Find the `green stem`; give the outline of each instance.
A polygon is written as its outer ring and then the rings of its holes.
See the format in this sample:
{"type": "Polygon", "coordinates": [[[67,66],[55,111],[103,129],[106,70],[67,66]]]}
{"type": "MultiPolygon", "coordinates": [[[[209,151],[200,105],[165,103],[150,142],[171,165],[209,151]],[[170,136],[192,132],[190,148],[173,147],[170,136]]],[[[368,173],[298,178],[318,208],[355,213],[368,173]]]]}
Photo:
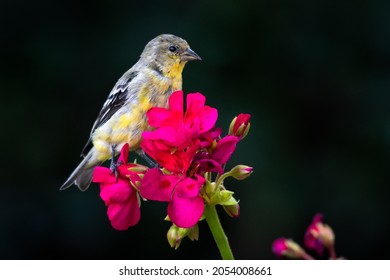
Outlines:
{"type": "Polygon", "coordinates": [[[225,173],[218,178],[217,178],[216,182],[216,186],[217,188],[222,184],[224,179],[232,175],[231,174],[230,172],[229,172],[227,172],[225,173]]]}
{"type": "Polygon", "coordinates": [[[227,236],[225,234],[219,219],[217,211],[215,205],[206,205],[205,207],[204,214],[207,222],[209,226],[215,241],[217,245],[223,260],[234,260],[234,257],[229,244],[227,236]]]}

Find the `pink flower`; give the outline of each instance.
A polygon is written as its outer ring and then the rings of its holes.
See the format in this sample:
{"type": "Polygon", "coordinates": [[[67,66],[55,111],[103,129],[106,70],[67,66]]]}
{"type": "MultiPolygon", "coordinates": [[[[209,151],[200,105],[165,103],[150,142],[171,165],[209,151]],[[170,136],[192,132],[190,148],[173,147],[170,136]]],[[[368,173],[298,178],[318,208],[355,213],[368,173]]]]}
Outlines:
{"type": "Polygon", "coordinates": [[[168,209],[168,215],[172,222],[179,227],[186,228],[194,226],[199,220],[203,213],[204,207],[203,199],[199,195],[200,189],[204,183],[205,179],[197,175],[195,179],[183,176],[164,174],[157,168],[153,168],[148,170],[144,177],[140,189],[141,196],[147,199],[166,202],[169,202],[168,209]]]}
{"type": "MultiPolygon", "coordinates": [[[[206,180],[197,173],[199,164],[194,162],[194,158],[201,148],[201,142],[213,136],[219,136],[220,131],[211,132],[218,117],[217,109],[205,106],[205,98],[201,93],[187,94],[187,109],[184,113],[183,102],[183,91],[176,91],[169,97],[169,109],[156,107],[149,110],[147,114],[149,125],[156,130],[144,132],[141,147],[146,153],[168,171],[165,175],[158,169],[150,169],[145,175],[140,188],[140,192],[143,197],[150,200],[169,202],[167,211],[170,219],[177,227],[188,228],[194,226],[199,220],[203,213],[204,203],[199,191],[206,180]]],[[[229,150],[227,155],[220,155],[221,158],[230,157],[229,150]]]]}
{"type": "Polygon", "coordinates": [[[324,248],[332,249],[334,242],[334,234],[332,229],[327,225],[322,223],[323,218],[323,214],[316,214],[312,222],[309,226],[305,234],[304,243],[307,248],[314,250],[320,255],[323,255],[324,248]]]}
{"type": "Polygon", "coordinates": [[[279,238],[275,240],[272,245],[272,249],[274,253],[275,254],[279,257],[283,256],[288,250],[287,241],[287,239],[285,238],[279,238]]]}
{"type": "Polygon", "coordinates": [[[118,179],[110,168],[99,166],[95,167],[92,181],[100,184],[100,195],[106,206],[108,206],[107,213],[110,221],[113,227],[118,230],[126,230],[131,226],[137,224],[140,218],[140,206],[138,200],[138,194],[135,188],[139,185],[141,180],[140,176],[141,172],[132,171],[132,169],[145,170],[146,172],[146,168],[140,165],[129,163],[127,163],[129,149],[129,145],[125,144],[122,149],[118,162],[122,165],[118,166],[118,179]]]}
{"type": "Polygon", "coordinates": [[[282,238],[278,238],[273,242],[272,247],[273,252],[279,257],[284,257],[292,259],[312,259],[312,257],[308,255],[307,254],[299,245],[292,240],[290,239],[282,238]]]}
{"type": "Polygon", "coordinates": [[[142,149],[151,157],[171,172],[183,174],[187,171],[196,152],[200,146],[200,135],[208,133],[214,126],[218,116],[218,113],[216,109],[205,105],[205,97],[199,93],[187,94],[187,109],[185,114],[183,108],[183,91],[176,91],[169,97],[169,109],[156,107],[149,110],[147,114],[149,125],[156,129],[153,131],[144,132],[141,144],[142,149]]]}
{"type": "Polygon", "coordinates": [[[152,108],[147,113],[148,123],[155,130],[144,132],[141,147],[147,154],[163,167],[164,173],[158,169],[150,169],[144,176],[140,189],[140,193],[145,199],[168,202],[168,216],[175,225],[182,228],[188,228],[194,226],[203,214],[204,204],[200,191],[205,182],[204,172],[217,172],[222,174],[226,163],[230,158],[241,138],[233,135],[229,135],[220,139],[221,129],[214,128],[219,112],[214,108],[205,105],[205,97],[199,93],[188,94],[186,101],[187,107],[185,111],[183,105],[183,91],[176,91],[169,97],[169,109],[163,108],[152,108]]]}

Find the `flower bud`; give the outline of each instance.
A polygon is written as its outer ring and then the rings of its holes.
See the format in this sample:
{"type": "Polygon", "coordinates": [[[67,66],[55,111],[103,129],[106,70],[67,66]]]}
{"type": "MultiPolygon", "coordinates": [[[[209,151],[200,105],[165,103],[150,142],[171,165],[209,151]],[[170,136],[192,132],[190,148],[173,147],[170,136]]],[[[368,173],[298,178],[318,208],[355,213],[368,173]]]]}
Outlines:
{"type": "Polygon", "coordinates": [[[232,168],[230,172],[232,177],[238,180],[242,180],[245,179],[251,175],[253,171],[253,167],[251,167],[244,165],[238,165],[233,168],[232,168]]]}
{"type": "Polygon", "coordinates": [[[189,228],[188,229],[188,237],[191,241],[198,240],[199,238],[199,229],[198,224],[196,224],[193,227],[189,228]]]}
{"type": "Polygon", "coordinates": [[[175,249],[178,249],[181,243],[181,241],[188,233],[188,229],[180,228],[173,224],[168,231],[167,236],[168,241],[171,247],[175,249]]]}
{"type": "Polygon", "coordinates": [[[173,223],[167,233],[167,238],[169,243],[172,248],[177,249],[178,249],[181,243],[182,239],[188,236],[192,241],[197,240],[198,240],[199,236],[199,229],[197,224],[190,228],[181,228],[176,226],[173,223]]]}
{"type": "Polygon", "coordinates": [[[241,138],[242,139],[248,134],[250,127],[250,114],[239,114],[238,116],[234,118],[230,125],[228,134],[231,135],[233,135],[241,138]]]}
{"type": "Polygon", "coordinates": [[[332,228],[326,224],[322,223],[323,218],[323,214],[317,214],[313,219],[312,223],[309,226],[305,234],[304,243],[307,248],[315,250],[319,255],[323,255],[324,248],[330,249],[333,248],[334,244],[335,237],[332,228]]]}
{"type": "Polygon", "coordinates": [[[223,205],[223,208],[230,217],[234,218],[238,218],[240,213],[240,207],[238,203],[238,201],[236,204],[230,205],[223,205]]]}
{"type": "Polygon", "coordinates": [[[179,239],[178,236],[178,229],[173,224],[168,231],[167,234],[167,239],[171,247],[177,249],[179,248],[181,241],[180,237],[179,239]]]}
{"type": "Polygon", "coordinates": [[[234,192],[227,190],[221,190],[218,194],[218,202],[216,203],[220,204],[224,204],[230,201],[234,192]]]}
{"type": "Polygon", "coordinates": [[[211,182],[207,180],[206,181],[202,189],[202,194],[203,198],[207,204],[211,204],[215,203],[214,200],[215,193],[217,190],[215,182],[211,182]]]}
{"type": "Polygon", "coordinates": [[[272,247],[274,253],[279,257],[284,257],[292,259],[303,259],[306,254],[304,250],[296,243],[293,240],[284,238],[278,238],[273,242],[272,247]]]}

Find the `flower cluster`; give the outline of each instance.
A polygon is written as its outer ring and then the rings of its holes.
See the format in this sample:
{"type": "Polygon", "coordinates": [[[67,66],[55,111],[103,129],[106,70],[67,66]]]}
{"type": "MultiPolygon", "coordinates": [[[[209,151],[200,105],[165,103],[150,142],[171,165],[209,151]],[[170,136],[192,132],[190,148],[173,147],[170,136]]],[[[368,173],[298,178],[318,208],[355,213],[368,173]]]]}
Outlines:
{"type": "MultiPolygon", "coordinates": [[[[311,223],[305,233],[304,244],[307,249],[315,251],[320,257],[324,256],[324,249],[328,250],[328,255],[330,259],[338,259],[336,255],[334,247],[334,243],[335,237],[333,231],[329,225],[323,223],[323,214],[316,214],[311,223]]],[[[303,259],[310,260],[315,259],[310,255],[300,246],[291,239],[282,238],[278,238],[273,242],[272,247],[274,253],[279,257],[283,257],[291,259],[303,259]]]]}
{"type": "Polygon", "coordinates": [[[146,200],[154,200],[168,203],[167,217],[173,224],[168,233],[168,240],[172,247],[177,248],[181,240],[186,236],[193,240],[198,238],[197,222],[203,219],[206,205],[222,205],[230,217],[238,217],[239,213],[238,201],[233,197],[233,192],[226,189],[224,185],[224,178],[231,177],[240,180],[247,178],[253,171],[253,167],[238,165],[225,173],[225,167],[237,145],[248,133],[250,126],[250,114],[241,114],[234,118],[230,126],[228,135],[221,136],[223,130],[215,127],[218,116],[218,110],[205,104],[205,97],[199,93],[188,94],[186,98],[186,110],[184,110],[184,100],[182,91],[177,91],[170,96],[168,108],[153,107],[147,113],[148,122],[151,130],[143,133],[143,138],[140,146],[147,155],[156,162],[158,167],[149,168],[135,163],[128,163],[127,158],[129,147],[124,144],[118,162],[118,172],[117,177],[109,168],[101,167],[96,167],[93,177],[93,182],[100,183],[102,198],[108,207],[108,215],[112,225],[115,229],[124,230],[136,224],[140,217],[140,197],[146,200]]]}

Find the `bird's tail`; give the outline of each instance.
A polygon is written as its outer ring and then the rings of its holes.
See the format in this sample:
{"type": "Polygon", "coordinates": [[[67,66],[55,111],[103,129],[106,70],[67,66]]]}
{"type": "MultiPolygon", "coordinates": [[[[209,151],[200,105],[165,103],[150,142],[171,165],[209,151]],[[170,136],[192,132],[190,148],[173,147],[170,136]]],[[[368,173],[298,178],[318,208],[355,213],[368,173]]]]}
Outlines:
{"type": "Polygon", "coordinates": [[[81,162],[76,168],[65,182],[60,188],[60,190],[64,190],[70,187],[73,183],[82,191],[83,191],[87,190],[92,180],[92,176],[94,169],[94,167],[100,164],[99,162],[96,162],[96,164],[91,163],[91,161],[93,153],[93,149],[92,148],[89,152],[81,162]]]}

